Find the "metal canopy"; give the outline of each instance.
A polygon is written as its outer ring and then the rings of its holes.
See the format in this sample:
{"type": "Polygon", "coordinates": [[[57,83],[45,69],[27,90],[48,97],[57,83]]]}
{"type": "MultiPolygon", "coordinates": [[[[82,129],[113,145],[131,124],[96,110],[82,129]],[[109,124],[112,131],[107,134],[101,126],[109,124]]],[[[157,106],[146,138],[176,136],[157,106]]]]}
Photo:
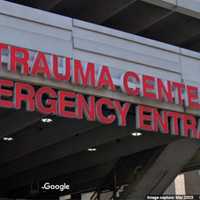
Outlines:
{"type": "MultiPolygon", "coordinates": [[[[39,1],[35,0],[25,1],[27,0],[10,0],[10,1],[24,5],[48,11],[62,15],[95,23],[110,27],[127,32],[132,33],[163,42],[189,49],[199,51],[200,47],[199,43],[200,39],[200,22],[198,18],[198,14],[194,12],[192,15],[188,14],[187,10],[183,10],[179,5],[167,4],[161,2],[156,4],[154,1],[140,0],[111,0],[107,1],[97,0],[92,1],[88,0],[50,0],[52,1],[44,0],[39,1]]],[[[192,8],[192,1],[191,3],[190,2],[192,8]]]]}

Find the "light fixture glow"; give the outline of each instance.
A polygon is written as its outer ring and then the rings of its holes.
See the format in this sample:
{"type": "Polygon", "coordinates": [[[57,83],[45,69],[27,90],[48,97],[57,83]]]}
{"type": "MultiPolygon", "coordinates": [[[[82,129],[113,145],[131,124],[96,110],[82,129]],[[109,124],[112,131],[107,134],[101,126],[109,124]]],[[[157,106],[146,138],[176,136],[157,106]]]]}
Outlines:
{"type": "Polygon", "coordinates": [[[43,118],[40,120],[44,123],[51,123],[53,120],[50,118],[43,118]]]}
{"type": "Polygon", "coordinates": [[[97,149],[93,147],[87,149],[89,150],[87,151],[91,152],[95,152],[97,149]]]}
{"type": "Polygon", "coordinates": [[[142,133],[140,132],[134,132],[132,133],[131,134],[131,135],[137,137],[142,135],[142,133]]]}
{"type": "Polygon", "coordinates": [[[3,137],[4,142],[5,141],[8,141],[9,142],[13,140],[13,137],[3,137]]]}

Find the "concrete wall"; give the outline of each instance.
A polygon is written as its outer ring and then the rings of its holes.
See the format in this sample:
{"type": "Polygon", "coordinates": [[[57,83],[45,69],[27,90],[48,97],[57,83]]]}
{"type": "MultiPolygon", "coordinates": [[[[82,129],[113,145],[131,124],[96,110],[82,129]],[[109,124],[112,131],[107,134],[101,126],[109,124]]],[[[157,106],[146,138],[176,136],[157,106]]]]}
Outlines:
{"type": "MultiPolygon", "coordinates": [[[[113,78],[117,78],[124,72],[128,70],[132,70],[142,74],[149,74],[167,80],[182,81],[200,86],[200,53],[187,50],[127,33],[81,21],[34,9],[1,1],[0,4],[0,34],[1,42],[34,50],[40,50],[48,53],[52,53],[64,56],[72,56],[80,59],[84,61],[91,61],[101,65],[103,64],[111,67],[111,71],[113,78]]],[[[141,103],[141,99],[134,97],[129,97],[121,93],[113,93],[103,90],[99,91],[89,88],[76,87],[65,83],[59,83],[52,81],[44,81],[40,78],[24,77],[6,72],[1,72],[0,77],[6,78],[10,78],[18,80],[31,82],[42,85],[43,84],[68,89],[85,93],[114,98],[135,103],[141,103]]],[[[142,100],[145,104],[168,109],[180,111],[184,111],[184,108],[174,105],[169,105],[162,103],[142,100]]],[[[187,112],[196,112],[187,110],[187,112]]],[[[200,115],[197,111],[196,115],[200,115]]]]}
{"type": "Polygon", "coordinates": [[[184,173],[185,177],[185,186],[186,194],[200,194],[200,171],[198,170],[194,170],[196,171],[192,171],[184,173]]]}
{"type": "Polygon", "coordinates": [[[168,188],[166,190],[164,194],[170,194],[185,195],[189,195],[200,194],[200,170],[193,170],[195,171],[190,171],[186,172],[183,174],[178,175],[168,188]]]}

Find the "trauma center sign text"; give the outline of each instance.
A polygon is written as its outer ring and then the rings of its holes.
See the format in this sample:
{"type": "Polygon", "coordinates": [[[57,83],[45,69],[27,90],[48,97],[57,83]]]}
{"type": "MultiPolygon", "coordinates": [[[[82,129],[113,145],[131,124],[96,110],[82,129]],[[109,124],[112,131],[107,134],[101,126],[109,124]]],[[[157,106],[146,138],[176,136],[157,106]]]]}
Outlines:
{"type": "MultiPolygon", "coordinates": [[[[127,119],[130,109],[135,109],[136,117],[136,128],[147,131],[160,132],[164,134],[169,134],[178,135],[200,139],[200,119],[192,115],[170,111],[160,111],[159,109],[143,105],[132,106],[130,102],[120,102],[119,100],[92,96],[88,96],[78,93],[72,91],[60,90],[46,86],[35,86],[29,83],[18,82],[13,80],[0,79],[0,107],[20,109],[24,107],[29,111],[38,111],[44,114],[52,114],[68,118],[81,119],[85,117],[90,121],[98,121],[104,124],[111,124],[117,121],[120,126],[127,126],[127,119]]],[[[83,64],[81,60],[68,57],[62,57],[55,55],[48,55],[40,51],[34,52],[34,55],[30,50],[0,43],[0,60],[1,70],[5,70],[13,73],[17,73],[26,76],[37,76],[46,79],[52,79],[56,81],[64,82],[84,87],[91,87],[97,90],[106,89],[113,92],[120,91],[130,96],[136,96],[152,100],[185,106],[200,112],[200,106],[199,87],[188,85],[184,83],[175,81],[165,80],[149,75],[141,75],[134,71],[127,71],[123,73],[119,79],[120,84],[116,85],[109,67],[105,65],[97,67],[94,63],[88,62],[83,64]]]]}

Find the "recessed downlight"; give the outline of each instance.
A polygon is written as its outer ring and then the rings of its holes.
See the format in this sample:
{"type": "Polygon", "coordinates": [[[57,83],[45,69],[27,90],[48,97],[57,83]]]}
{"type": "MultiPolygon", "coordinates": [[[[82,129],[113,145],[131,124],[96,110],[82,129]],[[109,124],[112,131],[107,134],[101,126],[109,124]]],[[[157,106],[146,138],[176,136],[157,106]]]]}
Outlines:
{"type": "Polygon", "coordinates": [[[3,140],[7,142],[10,142],[14,140],[14,138],[12,137],[3,137],[3,140]]]}
{"type": "Polygon", "coordinates": [[[142,136],[142,133],[140,132],[134,132],[130,134],[133,136],[136,137],[142,136]]]}
{"type": "Polygon", "coordinates": [[[89,152],[93,152],[97,151],[97,149],[93,147],[89,148],[88,149],[89,152]]]}
{"type": "Polygon", "coordinates": [[[53,120],[50,118],[43,118],[40,120],[44,123],[51,123],[53,120]]]}

